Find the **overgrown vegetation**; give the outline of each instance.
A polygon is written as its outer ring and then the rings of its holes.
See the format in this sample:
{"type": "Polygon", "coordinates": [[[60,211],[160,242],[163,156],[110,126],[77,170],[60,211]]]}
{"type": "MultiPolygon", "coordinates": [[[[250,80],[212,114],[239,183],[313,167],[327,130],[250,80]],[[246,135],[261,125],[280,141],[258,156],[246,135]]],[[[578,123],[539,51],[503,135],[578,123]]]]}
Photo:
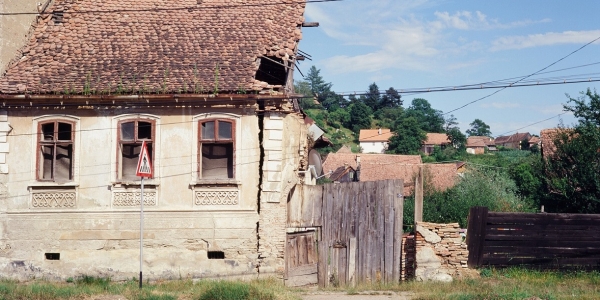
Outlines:
{"type": "MultiPolygon", "coordinates": [[[[327,288],[331,291],[344,291],[348,294],[389,295],[393,292],[410,294],[411,299],[597,299],[600,292],[600,273],[596,271],[592,272],[574,271],[539,271],[516,268],[506,269],[483,269],[479,271],[483,276],[456,280],[451,283],[443,283],[410,281],[397,284],[365,284],[354,287],[327,288]]],[[[113,282],[109,279],[85,276],[74,280],[70,283],[54,283],[43,281],[20,283],[13,281],[0,281],[0,299],[51,299],[101,299],[102,295],[119,295],[126,299],[149,300],[193,299],[246,299],[285,300],[300,299],[306,289],[290,289],[283,286],[280,280],[272,279],[244,282],[203,280],[196,282],[189,280],[176,280],[145,284],[143,289],[139,290],[137,281],[133,280],[122,283],[113,282]]]]}
{"type": "Polygon", "coordinates": [[[150,283],[145,283],[143,289],[139,289],[138,283],[135,279],[125,282],[113,282],[109,279],[89,276],[82,277],[69,280],[65,283],[57,283],[40,280],[28,283],[21,283],[5,280],[0,282],[0,299],[12,300],[17,299],[49,300],[56,299],[86,299],[94,295],[119,295],[126,299],[152,300],[198,299],[225,300],[242,299],[259,300],[272,300],[279,299],[284,300],[299,299],[292,290],[286,289],[280,281],[275,279],[256,280],[248,282],[222,281],[203,280],[196,282],[189,280],[179,280],[150,283]]]}

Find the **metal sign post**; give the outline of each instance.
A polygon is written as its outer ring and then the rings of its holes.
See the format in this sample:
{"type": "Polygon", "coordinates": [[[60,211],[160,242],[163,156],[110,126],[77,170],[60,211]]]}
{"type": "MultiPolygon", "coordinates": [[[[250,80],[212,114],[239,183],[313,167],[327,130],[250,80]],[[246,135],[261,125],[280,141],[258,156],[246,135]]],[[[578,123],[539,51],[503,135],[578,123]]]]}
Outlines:
{"type": "Polygon", "coordinates": [[[143,244],[143,223],[144,217],[143,213],[144,195],[144,177],[149,177],[150,179],[153,175],[150,157],[148,151],[147,146],[145,141],[143,141],[139,156],[138,163],[136,170],[136,176],[141,176],[141,188],[140,211],[140,262],[139,283],[139,287],[141,290],[143,283],[143,244]]]}

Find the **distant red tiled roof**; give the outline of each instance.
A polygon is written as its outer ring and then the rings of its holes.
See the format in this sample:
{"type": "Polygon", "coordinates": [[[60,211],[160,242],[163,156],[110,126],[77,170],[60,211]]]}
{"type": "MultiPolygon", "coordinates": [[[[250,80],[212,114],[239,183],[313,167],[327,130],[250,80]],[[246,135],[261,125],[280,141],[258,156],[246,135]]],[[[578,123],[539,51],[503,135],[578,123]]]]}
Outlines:
{"type": "Polygon", "coordinates": [[[516,133],[512,135],[508,136],[500,136],[495,139],[495,144],[498,145],[508,143],[517,143],[524,140],[528,140],[531,136],[531,134],[527,132],[523,133],[516,133]]]}
{"type": "Polygon", "coordinates": [[[241,92],[278,90],[281,86],[270,86],[264,81],[255,80],[260,61],[269,62],[264,56],[286,63],[294,56],[298,42],[302,37],[300,26],[304,20],[305,2],[287,0],[283,1],[255,0],[233,1],[213,0],[100,0],[55,0],[34,25],[31,37],[9,66],[5,75],[0,80],[0,94],[29,94],[62,93],[66,90],[71,94],[85,94],[86,90],[97,93],[184,93],[241,92]]]}
{"type": "Polygon", "coordinates": [[[438,145],[449,144],[450,142],[446,133],[427,133],[425,142],[423,143],[426,145],[438,145]]]}
{"type": "Polygon", "coordinates": [[[467,147],[482,147],[486,146],[495,145],[494,143],[494,139],[491,138],[486,136],[471,136],[467,138],[467,147]]]}
{"type": "Polygon", "coordinates": [[[323,164],[323,173],[339,170],[337,169],[346,165],[355,169],[357,168],[356,157],[359,156],[361,162],[360,177],[360,181],[372,181],[392,179],[403,179],[405,187],[404,192],[406,196],[412,194],[414,183],[414,175],[422,162],[420,155],[404,155],[374,154],[330,153],[325,160],[323,164]]]}
{"type": "Polygon", "coordinates": [[[389,130],[391,129],[381,129],[381,133],[379,133],[379,129],[361,129],[359,135],[359,142],[387,142],[393,135],[393,133],[389,130]]]}
{"type": "Polygon", "coordinates": [[[556,151],[556,146],[554,141],[558,138],[560,134],[565,133],[572,131],[572,129],[564,128],[553,128],[549,129],[545,129],[541,130],[540,134],[541,144],[541,152],[543,158],[548,158],[554,155],[556,151]]]}
{"type": "Polygon", "coordinates": [[[428,164],[424,165],[425,178],[425,182],[427,182],[438,191],[443,191],[451,187],[456,183],[457,177],[457,170],[459,166],[455,163],[448,163],[444,164],[428,164]]]}
{"type": "Polygon", "coordinates": [[[346,145],[344,145],[335,153],[352,153],[351,148],[346,145]]]}
{"type": "Polygon", "coordinates": [[[537,144],[541,142],[541,139],[538,137],[534,136],[530,138],[529,143],[530,145],[537,144]]]}

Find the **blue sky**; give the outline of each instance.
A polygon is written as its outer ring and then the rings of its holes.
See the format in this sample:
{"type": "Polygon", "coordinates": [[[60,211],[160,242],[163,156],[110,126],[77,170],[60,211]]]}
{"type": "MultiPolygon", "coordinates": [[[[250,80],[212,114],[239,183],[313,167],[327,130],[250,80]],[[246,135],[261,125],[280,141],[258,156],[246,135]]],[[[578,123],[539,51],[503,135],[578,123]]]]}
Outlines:
{"type": "MultiPolygon", "coordinates": [[[[529,75],[547,66],[600,36],[600,24],[597,20],[600,1],[468,1],[420,0],[409,1],[397,0],[346,0],[338,2],[309,3],[305,12],[306,21],[320,22],[319,28],[304,28],[300,49],[312,56],[312,61],[301,62],[300,70],[306,73],[312,64],[320,69],[325,80],[332,83],[335,92],[360,92],[368,89],[369,84],[376,82],[382,91],[390,87],[402,89],[473,84],[529,75]]],[[[512,134],[517,129],[560,114],[568,99],[565,94],[577,97],[581,91],[599,86],[598,82],[510,88],[452,113],[458,120],[463,133],[476,117],[489,124],[493,135],[512,134]]],[[[574,78],[600,79],[600,41],[586,47],[544,71],[557,71],[530,77],[543,82],[551,77],[560,80],[574,78]]],[[[427,93],[415,95],[403,95],[404,107],[409,106],[412,99],[418,97],[427,99],[434,108],[447,112],[492,93],[493,89],[481,90],[427,93]]],[[[576,122],[570,113],[518,130],[538,134],[541,129],[555,127],[561,119],[566,126],[576,122]]],[[[301,75],[296,72],[295,79],[302,79],[301,75]]]]}

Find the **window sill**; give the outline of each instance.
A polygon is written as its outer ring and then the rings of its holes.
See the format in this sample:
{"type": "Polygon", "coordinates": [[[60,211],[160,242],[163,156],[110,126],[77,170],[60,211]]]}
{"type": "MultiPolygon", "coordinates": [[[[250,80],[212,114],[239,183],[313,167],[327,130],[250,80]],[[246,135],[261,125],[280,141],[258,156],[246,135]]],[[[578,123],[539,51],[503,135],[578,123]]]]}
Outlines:
{"type": "Polygon", "coordinates": [[[198,180],[190,182],[190,186],[238,186],[242,184],[241,181],[234,179],[198,179],[198,180]]]}
{"type": "MultiPolygon", "coordinates": [[[[129,181],[124,180],[122,181],[116,181],[111,184],[115,187],[126,186],[141,186],[141,180],[129,181]]],[[[144,181],[144,186],[159,186],[160,184],[158,180],[152,179],[147,179],[145,180],[144,181]]]]}
{"type": "Polygon", "coordinates": [[[79,186],[79,183],[75,182],[67,182],[63,183],[53,182],[47,181],[49,182],[43,182],[37,181],[35,182],[31,182],[28,184],[28,188],[66,188],[64,187],[70,188],[74,188],[79,186]]]}

